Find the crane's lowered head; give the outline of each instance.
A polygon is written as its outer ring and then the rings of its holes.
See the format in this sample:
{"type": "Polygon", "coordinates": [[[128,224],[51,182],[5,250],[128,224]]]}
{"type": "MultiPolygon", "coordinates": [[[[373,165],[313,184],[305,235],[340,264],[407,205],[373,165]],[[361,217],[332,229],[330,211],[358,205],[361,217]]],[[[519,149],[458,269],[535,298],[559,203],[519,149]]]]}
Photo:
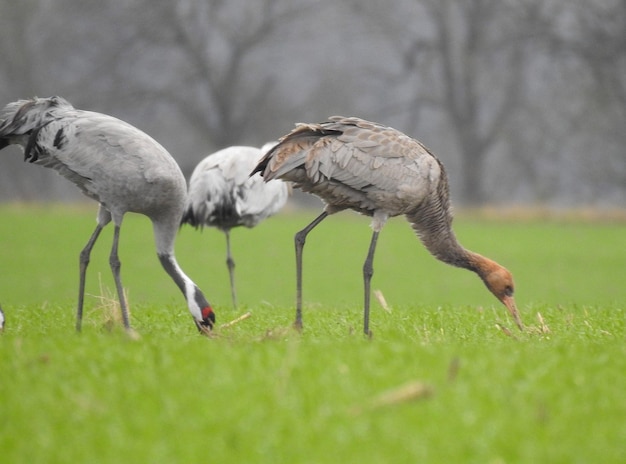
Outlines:
{"type": "Polygon", "coordinates": [[[210,304],[205,297],[201,290],[190,281],[188,281],[184,286],[183,292],[185,293],[189,309],[194,319],[194,321],[200,333],[208,336],[213,328],[215,323],[215,314],[210,304]]]}
{"type": "Polygon", "coordinates": [[[483,281],[490,292],[504,304],[520,330],[524,329],[521,319],[514,300],[514,286],[513,277],[510,271],[505,268],[494,261],[482,257],[480,264],[476,271],[483,281]]]}
{"type": "Polygon", "coordinates": [[[215,315],[211,307],[207,304],[201,311],[202,315],[202,319],[200,320],[194,319],[199,332],[205,335],[209,335],[214,326],[215,320],[215,315]]]}

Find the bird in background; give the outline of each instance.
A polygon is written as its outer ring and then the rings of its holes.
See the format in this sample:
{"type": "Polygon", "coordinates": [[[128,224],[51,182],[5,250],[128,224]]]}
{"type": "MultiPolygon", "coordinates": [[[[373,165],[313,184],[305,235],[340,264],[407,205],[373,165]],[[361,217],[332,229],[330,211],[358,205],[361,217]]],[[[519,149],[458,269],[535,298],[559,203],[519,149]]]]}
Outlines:
{"type": "Polygon", "coordinates": [[[297,284],[295,327],[302,328],[302,254],[307,234],[328,216],[346,209],[351,209],[372,218],[371,225],[373,232],[363,269],[364,291],[364,332],[369,335],[370,284],[373,273],[373,259],[379,234],[389,217],[404,215],[424,245],[434,257],[448,264],[475,272],[494,296],[505,305],[520,330],[524,328],[513,298],[514,286],[512,273],[494,261],[464,248],[457,239],[452,229],[452,217],[447,176],[442,163],[420,142],[394,129],[358,118],[335,116],[320,124],[297,124],[294,130],[280,139],[279,143],[263,157],[252,173],[260,172],[265,181],[280,179],[293,182],[294,186],[321,198],[325,204],[323,212],[295,236],[297,284]]]}
{"type": "Polygon", "coordinates": [[[1,306],[0,307],[0,332],[1,334],[4,330],[5,322],[5,316],[1,306]]]}
{"type": "Polygon", "coordinates": [[[234,271],[235,263],[231,253],[230,232],[232,228],[240,226],[251,228],[277,212],[286,204],[290,191],[290,185],[280,180],[265,182],[259,173],[250,177],[250,172],[257,164],[261,158],[277,142],[271,142],[260,148],[245,146],[232,146],[213,153],[202,160],[193,171],[189,183],[187,203],[181,224],[188,224],[196,228],[214,227],[222,231],[226,238],[226,262],[229,273],[233,306],[237,308],[237,300],[234,271]]]}
{"type": "Polygon", "coordinates": [[[176,161],[158,142],[132,125],[108,115],[76,109],[63,97],[56,97],[21,100],[7,104],[0,113],[0,149],[12,144],[18,145],[23,149],[25,161],[53,169],[80,188],[85,195],[99,203],[96,227],[79,257],[79,289],[76,319],[76,330],[81,331],[86,273],[91,251],[103,228],[113,220],[114,226],[113,241],[109,259],[120,303],[124,327],[130,331],[130,322],[120,274],[121,263],[118,257],[118,245],[123,217],[128,212],[144,214],[152,221],[157,254],[162,266],[183,293],[196,326],[201,333],[208,334],[215,321],[213,309],[202,292],[178,265],[174,252],[174,242],[186,202],[186,181],[176,161]]]}

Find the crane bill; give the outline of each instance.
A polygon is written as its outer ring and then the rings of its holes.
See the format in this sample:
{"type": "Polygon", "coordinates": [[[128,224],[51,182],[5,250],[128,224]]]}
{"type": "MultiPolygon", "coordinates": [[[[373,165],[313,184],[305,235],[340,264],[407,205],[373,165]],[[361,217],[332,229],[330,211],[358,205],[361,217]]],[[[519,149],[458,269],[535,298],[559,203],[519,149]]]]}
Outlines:
{"type": "Polygon", "coordinates": [[[522,322],[514,300],[513,296],[506,296],[502,298],[502,303],[505,305],[520,331],[524,331],[524,326],[522,322]]]}
{"type": "Polygon", "coordinates": [[[202,324],[195,320],[194,321],[198,329],[198,330],[201,334],[206,336],[210,338],[213,336],[211,328],[202,324]]]}

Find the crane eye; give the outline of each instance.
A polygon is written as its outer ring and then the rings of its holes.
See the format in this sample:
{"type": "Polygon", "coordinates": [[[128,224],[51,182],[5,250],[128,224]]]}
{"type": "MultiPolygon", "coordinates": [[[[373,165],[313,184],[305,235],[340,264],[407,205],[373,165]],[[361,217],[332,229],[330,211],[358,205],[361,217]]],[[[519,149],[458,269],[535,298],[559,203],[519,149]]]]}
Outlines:
{"type": "Polygon", "coordinates": [[[504,292],[505,296],[509,297],[513,296],[514,290],[512,286],[507,285],[504,290],[504,292]]]}

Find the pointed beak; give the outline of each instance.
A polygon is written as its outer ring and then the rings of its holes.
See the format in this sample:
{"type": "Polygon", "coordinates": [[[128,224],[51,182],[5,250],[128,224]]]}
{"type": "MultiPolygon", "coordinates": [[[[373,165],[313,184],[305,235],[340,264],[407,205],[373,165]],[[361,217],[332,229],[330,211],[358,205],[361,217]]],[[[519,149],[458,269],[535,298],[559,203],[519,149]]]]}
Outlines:
{"type": "Polygon", "coordinates": [[[207,337],[211,336],[212,330],[212,324],[209,324],[195,320],[194,320],[199,332],[203,335],[207,336],[207,337]]]}
{"type": "Polygon", "coordinates": [[[200,333],[208,337],[211,336],[212,330],[214,326],[215,322],[215,314],[212,309],[208,302],[202,311],[202,320],[193,319],[200,333]]]}
{"type": "Polygon", "coordinates": [[[514,300],[513,296],[504,296],[501,300],[508,310],[511,316],[514,320],[520,331],[524,331],[524,327],[522,322],[514,300]]]}
{"type": "Polygon", "coordinates": [[[211,310],[202,320],[198,320],[194,319],[194,321],[200,333],[208,337],[212,336],[211,335],[215,320],[215,315],[211,310]]]}

